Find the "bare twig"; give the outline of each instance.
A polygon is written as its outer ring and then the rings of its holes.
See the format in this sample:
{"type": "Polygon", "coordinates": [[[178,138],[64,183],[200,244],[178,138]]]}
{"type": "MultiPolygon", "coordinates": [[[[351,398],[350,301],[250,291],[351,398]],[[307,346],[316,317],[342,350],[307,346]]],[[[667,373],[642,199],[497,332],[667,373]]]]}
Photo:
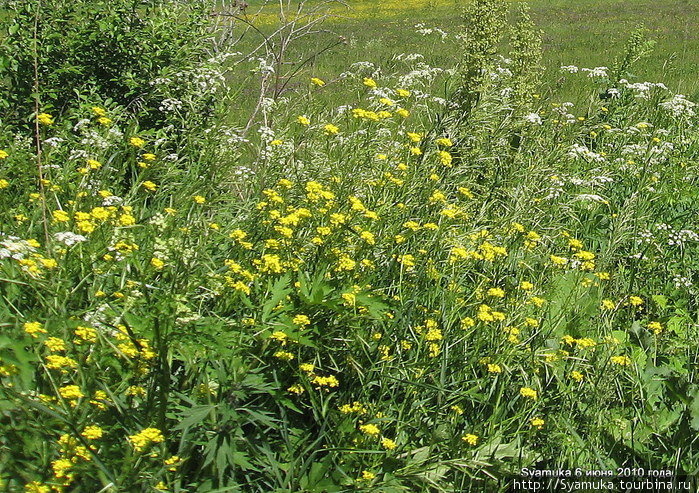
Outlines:
{"type": "Polygon", "coordinates": [[[275,93],[275,97],[281,95],[288,84],[292,79],[305,65],[316,57],[340,44],[345,44],[347,40],[343,37],[340,37],[338,41],[335,43],[327,46],[321,50],[311,55],[305,60],[296,67],[287,78],[280,88],[276,89],[275,93]]]}
{"type": "Polygon", "coordinates": [[[265,97],[267,90],[267,81],[270,74],[265,74],[262,78],[260,86],[260,92],[256,106],[250,116],[247,123],[245,128],[241,133],[241,137],[245,137],[245,136],[253,124],[256,116],[261,108],[264,102],[265,97]]]}
{"type": "Polygon", "coordinates": [[[310,62],[323,53],[344,42],[344,38],[340,37],[310,56],[297,60],[287,60],[290,46],[300,39],[320,33],[336,34],[329,30],[319,29],[319,25],[335,14],[329,9],[333,5],[347,6],[344,0],[329,0],[309,5],[307,0],[302,0],[297,3],[290,0],[264,0],[255,13],[247,13],[247,8],[241,8],[237,2],[228,3],[224,1],[223,6],[210,14],[218,19],[215,27],[218,31],[218,40],[214,49],[220,51],[229,51],[249,33],[257,33],[261,39],[236,60],[231,63],[230,67],[234,67],[255,57],[262,57],[272,63],[272,70],[262,70],[256,105],[249,116],[241,135],[245,136],[259,118],[260,111],[266,126],[269,115],[265,109],[265,101],[269,95],[276,100],[287,87],[291,80],[310,62]],[[265,8],[272,8],[273,2],[277,4],[279,24],[267,33],[255,24],[256,18],[263,14],[265,8]],[[234,35],[235,26],[241,26],[242,34],[238,36],[234,35]],[[229,41],[233,45],[226,46],[229,41]]]}

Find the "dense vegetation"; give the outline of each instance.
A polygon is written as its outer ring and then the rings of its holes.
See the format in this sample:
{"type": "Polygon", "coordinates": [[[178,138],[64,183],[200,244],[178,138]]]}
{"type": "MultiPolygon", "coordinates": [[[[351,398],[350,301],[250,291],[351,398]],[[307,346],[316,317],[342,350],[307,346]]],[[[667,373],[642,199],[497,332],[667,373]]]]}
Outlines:
{"type": "Polygon", "coordinates": [[[659,82],[645,82],[634,75],[635,67],[654,56],[642,29],[628,33],[626,46],[608,66],[562,66],[556,84],[575,86],[576,103],[558,100],[545,76],[541,34],[525,8],[510,9],[499,0],[464,2],[458,33],[421,25],[409,52],[395,55],[385,68],[355,56],[338,77],[310,72],[314,57],[332,56],[334,46],[310,49],[332,6],[319,2],[282,4],[282,19],[254,18],[243,2],[225,2],[213,12],[207,3],[161,0],[11,0],[2,19],[0,133],[0,476],[4,490],[33,492],[248,491],[500,491],[522,467],[604,469],[636,467],[698,473],[699,389],[697,382],[699,203],[699,136],[694,102],[659,82]],[[460,49],[453,65],[437,67],[427,62],[436,42],[446,37],[460,49]]]}

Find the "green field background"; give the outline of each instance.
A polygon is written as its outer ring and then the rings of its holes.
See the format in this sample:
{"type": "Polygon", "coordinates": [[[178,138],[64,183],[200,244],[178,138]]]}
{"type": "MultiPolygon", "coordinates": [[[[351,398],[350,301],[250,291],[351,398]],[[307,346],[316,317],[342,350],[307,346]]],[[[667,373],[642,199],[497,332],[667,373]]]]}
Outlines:
{"type": "MultiPolygon", "coordinates": [[[[642,25],[648,29],[648,37],[658,42],[654,54],[636,66],[638,80],[663,81],[673,90],[695,98],[699,92],[697,65],[699,58],[699,2],[687,0],[532,0],[526,3],[530,6],[532,19],[543,32],[544,59],[547,66],[545,80],[549,82],[560,77],[559,66],[564,65],[577,65],[581,67],[609,66],[622,50],[630,32],[642,25]]],[[[296,45],[299,54],[320,50],[339,36],[345,37],[347,42],[318,57],[308,64],[309,72],[331,78],[345,71],[348,65],[357,61],[368,61],[383,67],[389,66],[395,54],[411,52],[431,41],[433,48],[427,62],[434,66],[449,67],[459,59],[459,45],[451,36],[443,42],[433,35],[427,40],[415,32],[415,25],[421,23],[428,27],[437,27],[453,35],[459,31],[464,0],[350,0],[344,5],[333,5],[334,18],[324,26],[325,32],[303,40],[296,45]]],[[[256,16],[262,1],[252,0],[248,11],[254,23],[272,28],[278,18],[275,6],[269,6],[256,16]]],[[[563,96],[575,94],[577,87],[568,85],[563,96]]],[[[321,3],[315,1],[306,5],[321,3]]]]}

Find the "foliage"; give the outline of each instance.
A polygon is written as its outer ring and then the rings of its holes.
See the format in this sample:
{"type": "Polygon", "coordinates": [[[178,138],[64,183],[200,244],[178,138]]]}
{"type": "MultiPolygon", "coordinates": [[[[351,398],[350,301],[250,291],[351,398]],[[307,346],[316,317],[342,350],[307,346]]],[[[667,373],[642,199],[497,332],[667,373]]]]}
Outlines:
{"type": "Polygon", "coordinates": [[[1,101],[4,121],[25,122],[33,111],[35,47],[41,95],[45,109],[60,111],[75,102],[78,93],[95,90],[103,96],[141,113],[142,125],[155,123],[152,80],[182,70],[190,69],[205,56],[207,33],[205,1],[177,2],[169,0],[40,0],[7,0],[4,7],[7,16],[2,23],[2,42],[0,46],[0,63],[3,97],[1,101]]]}
{"type": "Polygon", "coordinates": [[[506,26],[506,10],[505,3],[501,0],[475,0],[468,3],[463,14],[463,31],[461,37],[463,49],[463,59],[461,63],[461,74],[462,80],[460,90],[457,94],[457,98],[462,106],[464,113],[468,114],[473,107],[478,102],[482,85],[488,80],[486,78],[495,62],[495,56],[506,26]]]}
{"type": "MultiPolygon", "coordinates": [[[[538,35],[524,14],[512,34],[511,57],[498,56],[492,31],[477,51],[484,72],[464,120],[464,70],[428,66],[418,55],[393,60],[393,73],[367,63],[355,63],[335,82],[315,77],[289,97],[263,100],[261,121],[251,118],[258,137],[248,139],[216,113],[192,122],[176,104],[144,127],[118,95],[103,93],[104,85],[79,94],[60,113],[46,105],[37,116],[41,155],[27,126],[5,121],[0,133],[0,480],[7,491],[316,491],[506,491],[506,479],[523,467],[603,469],[639,467],[695,473],[699,416],[695,342],[699,332],[697,297],[699,150],[695,104],[660,84],[617,78],[606,68],[563,67],[584,89],[585,108],[539,96],[525,67],[539,64],[538,35]],[[325,103],[328,91],[351,100],[351,105],[325,103]]],[[[197,113],[212,98],[223,107],[240,102],[225,88],[225,54],[210,65],[215,83],[193,96],[202,65],[186,70],[168,65],[157,72],[169,80],[148,87],[160,105],[170,98],[197,113]]]]}
{"type": "Polygon", "coordinates": [[[539,86],[543,70],[542,61],[542,32],[535,27],[529,15],[529,7],[525,4],[521,4],[518,13],[518,20],[512,29],[511,40],[512,48],[508,56],[513,62],[512,71],[514,76],[512,82],[512,87],[515,99],[515,107],[526,111],[528,102],[531,94],[535,94],[539,86]]]}
{"type": "Polygon", "coordinates": [[[620,79],[633,75],[629,71],[632,65],[636,63],[643,58],[650,56],[657,41],[646,39],[646,28],[640,27],[632,32],[626,44],[623,54],[615,63],[613,68],[612,79],[613,83],[618,83],[620,79]]]}

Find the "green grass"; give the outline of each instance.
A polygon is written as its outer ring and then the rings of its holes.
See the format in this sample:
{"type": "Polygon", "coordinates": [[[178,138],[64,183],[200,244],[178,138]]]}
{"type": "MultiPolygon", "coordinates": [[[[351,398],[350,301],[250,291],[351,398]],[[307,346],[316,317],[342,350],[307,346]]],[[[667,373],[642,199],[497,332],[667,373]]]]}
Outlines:
{"type": "MultiPolygon", "coordinates": [[[[699,83],[696,76],[696,66],[699,59],[699,5],[686,0],[671,0],[660,2],[649,0],[583,0],[576,2],[557,0],[534,0],[529,2],[532,19],[543,32],[544,58],[547,70],[542,81],[551,91],[556,91],[561,65],[577,65],[581,67],[610,66],[621,52],[630,32],[642,25],[646,26],[649,38],[658,41],[653,56],[636,65],[638,81],[663,81],[673,90],[695,98],[699,95],[699,83]]],[[[461,0],[439,0],[385,1],[349,0],[346,7],[335,6],[333,10],[335,17],[323,27],[329,31],[302,39],[292,46],[288,60],[295,63],[294,69],[311,54],[319,52],[342,36],[348,41],[314,58],[299,71],[300,79],[288,86],[293,88],[305,82],[304,77],[317,76],[331,81],[356,61],[369,61],[388,71],[392,69],[394,55],[419,51],[426,55],[426,62],[433,66],[448,67],[458,62],[461,49],[453,36],[459,32],[461,7],[466,3],[461,0]],[[450,36],[443,43],[435,34],[424,37],[414,32],[417,22],[449,32],[450,36]]],[[[567,84],[555,97],[561,100],[574,99],[584,84],[580,83],[567,84]]],[[[274,21],[276,10],[268,7],[256,21],[269,28],[274,21]]],[[[248,13],[257,12],[261,1],[252,1],[248,13]]]]}
{"type": "MultiPolygon", "coordinates": [[[[457,43],[414,35],[415,22],[457,32],[453,3],[354,2],[356,9],[326,25],[335,31],[303,39],[283,61],[310,58],[341,32],[349,43],[304,65],[281,64],[281,72],[300,70],[280,99],[249,117],[261,78],[253,60],[232,67],[209,57],[209,29],[184,44],[205,58],[162,56],[163,39],[181,38],[189,4],[163,2],[135,32],[144,59],[163,80],[134,84],[132,60],[98,44],[83,43],[83,27],[115,22],[96,37],[122,39],[122,12],[94,10],[96,0],[52,0],[77,15],[72,26],[48,10],[38,30],[40,73],[62,75],[72,53],[79,73],[99,72],[108,52],[122,79],[79,84],[79,101],[69,102],[73,87],[34,75],[33,63],[17,64],[19,80],[38,83],[41,96],[65,102],[63,111],[42,102],[36,128],[4,121],[0,134],[0,491],[44,493],[220,492],[389,493],[504,492],[523,468],[615,471],[619,468],[644,468],[697,476],[699,419],[699,142],[697,105],[663,89],[645,92],[619,82],[618,97],[600,100],[610,81],[578,74],[559,81],[560,64],[609,65],[640,17],[658,20],[660,11],[631,10],[619,2],[575,7],[535,4],[534,16],[547,31],[545,61],[550,70],[533,90],[527,60],[537,60],[534,41],[497,77],[481,79],[479,70],[414,87],[402,78],[416,64],[394,60],[396,53],[422,53],[431,65],[450,70],[460,58],[457,43]],[[382,67],[371,79],[359,71],[338,81],[336,77],[361,59],[382,67]],[[113,89],[129,106],[105,97],[118,81],[137,87],[136,93],[113,89]],[[229,117],[251,122],[245,137],[230,126],[229,117]],[[558,104],[566,97],[586,104],[558,104]],[[311,74],[328,82],[310,85],[311,74]]],[[[674,73],[661,68],[673,46],[660,49],[637,68],[643,80],[688,84],[691,64],[677,56],[674,73]]],[[[472,16],[486,46],[501,25],[482,13],[472,16]]],[[[23,28],[12,28],[19,46],[32,46],[35,17],[25,14],[23,28]]],[[[504,66],[473,48],[467,58],[487,74],[504,66]]],[[[256,20],[262,30],[272,27],[268,14],[256,20]]]]}

